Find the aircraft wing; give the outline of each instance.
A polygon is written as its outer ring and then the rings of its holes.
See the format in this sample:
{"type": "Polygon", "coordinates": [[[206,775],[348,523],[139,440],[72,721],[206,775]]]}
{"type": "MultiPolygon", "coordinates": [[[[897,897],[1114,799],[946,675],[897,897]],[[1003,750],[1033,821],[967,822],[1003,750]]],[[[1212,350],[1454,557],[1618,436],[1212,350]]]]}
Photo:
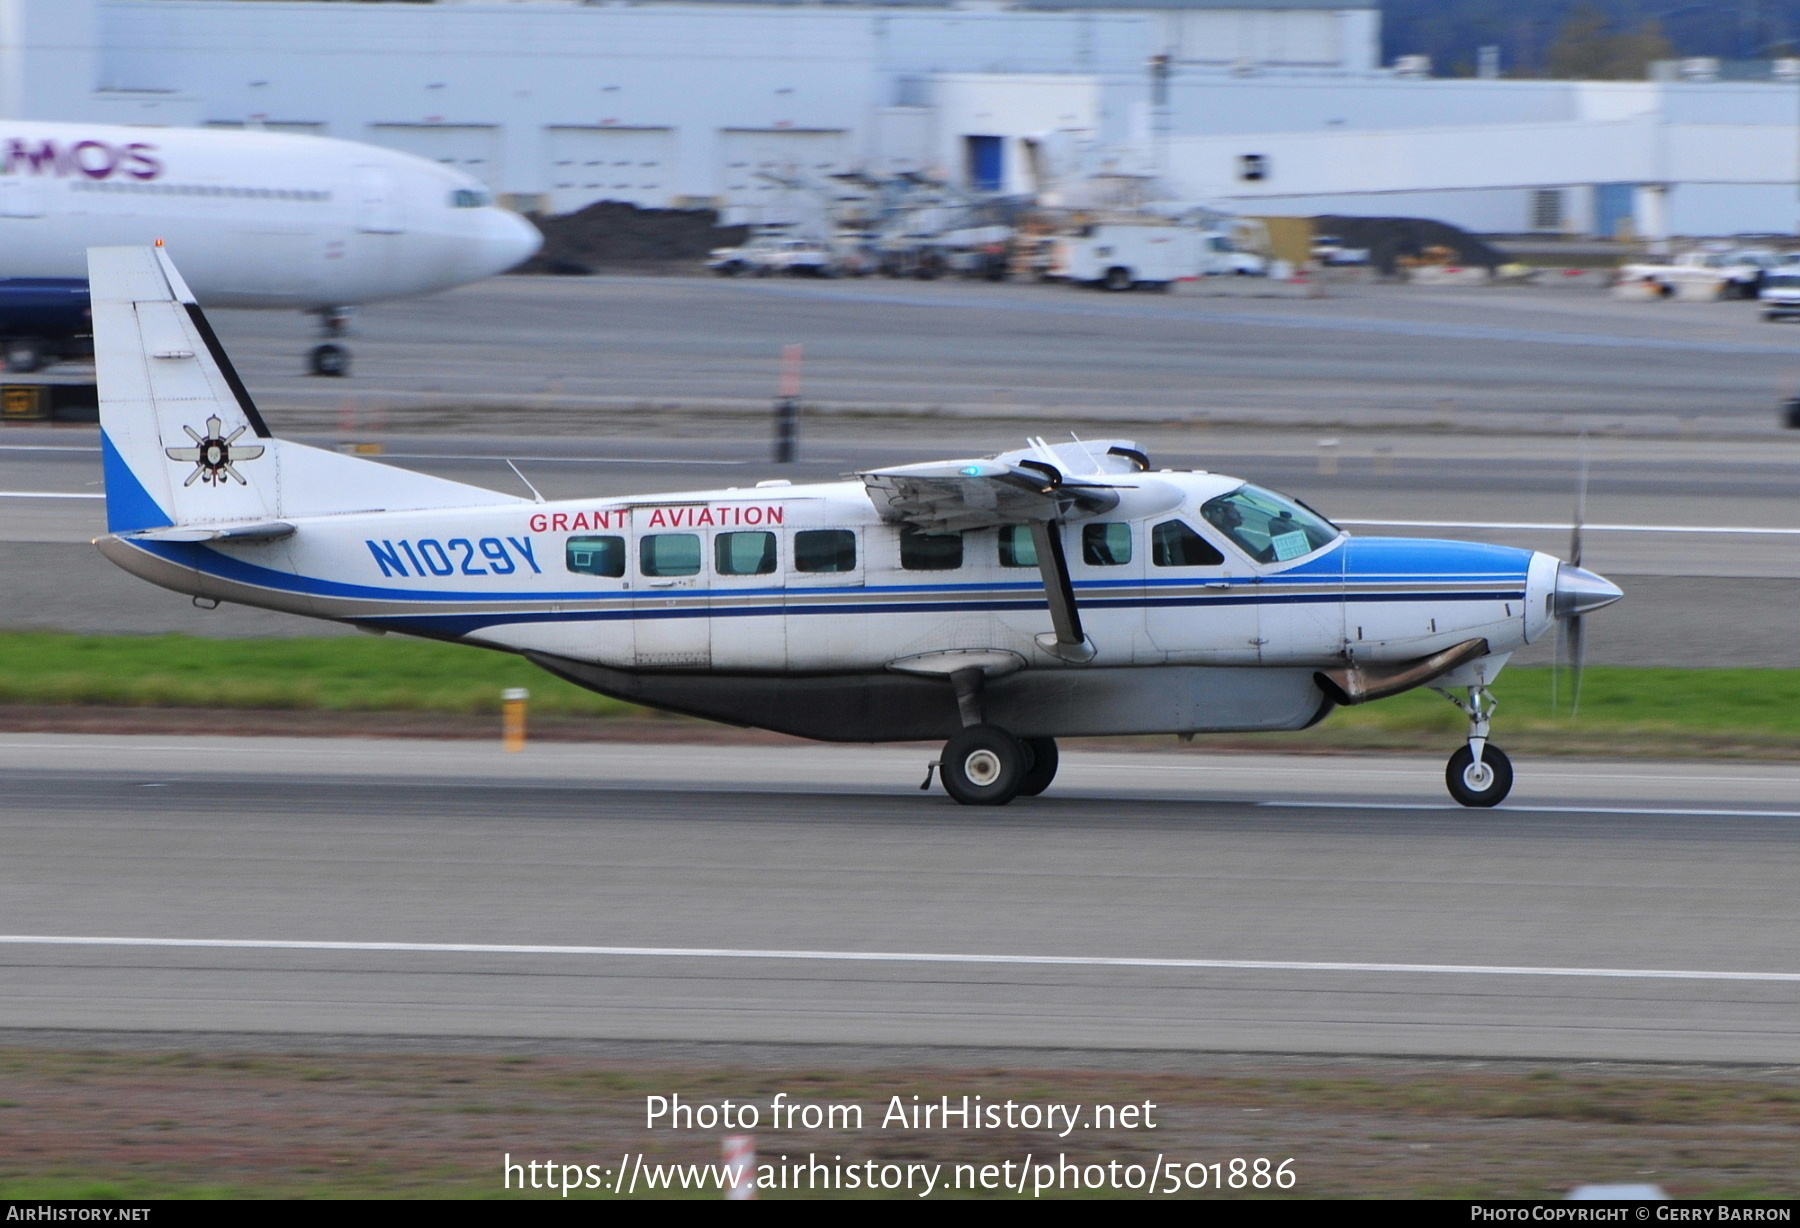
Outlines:
{"type": "Polygon", "coordinates": [[[1050,446],[1036,440],[1032,447],[990,458],[926,463],[859,473],[872,501],[885,519],[941,532],[1078,519],[1104,514],[1119,505],[1121,489],[1131,483],[1119,480],[1148,468],[1143,454],[1127,442],[1104,441],[1050,446]]]}
{"type": "Polygon", "coordinates": [[[1035,639],[1045,651],[1074,664],[1091,660],[1097,651],[1083,630],[1059,529],[1061,522],[1104,514],[1119,506],[1122,491],[1136,485],[1129,477],[1149,468],[1145,454],[1127,441],[1082,441],[1052,446],[1037,438],[1028,448],[988,458],[930,463],[863,472],[859,476],[882,517],[930,531],[947,532],[1020,524],[1029,526],[1054,630],[1035,639]]]}

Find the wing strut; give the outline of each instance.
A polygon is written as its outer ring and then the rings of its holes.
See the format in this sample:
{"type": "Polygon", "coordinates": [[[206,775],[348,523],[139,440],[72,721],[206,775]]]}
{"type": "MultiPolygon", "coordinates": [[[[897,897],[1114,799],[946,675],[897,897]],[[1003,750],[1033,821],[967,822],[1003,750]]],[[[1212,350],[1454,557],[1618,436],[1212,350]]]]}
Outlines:
{"type": "Polygon", "coordinates": [[[1054,630],[1052,633],[1035,637],[1039,647],[1059,658],[1076,663],[1090,661],[1097,651],[1083,630],[1063,546],[1060,521],[1032,520],[1030,527],[1054,630]]]}

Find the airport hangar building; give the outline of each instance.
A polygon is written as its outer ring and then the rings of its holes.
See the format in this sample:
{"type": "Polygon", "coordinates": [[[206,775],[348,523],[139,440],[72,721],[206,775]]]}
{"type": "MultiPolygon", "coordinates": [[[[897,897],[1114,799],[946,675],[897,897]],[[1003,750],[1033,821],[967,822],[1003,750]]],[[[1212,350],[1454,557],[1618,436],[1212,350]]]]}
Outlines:
{"type": "Polygon", "coordinates": [[[521,208],[564,214],[603,199],[654,207],[720,205],[732,221],[783,220],[794,199],[776,180],[853,169],[930,172],[982,189],[1021,193],[1035,189],[1045,141],[1102,151],[1113,166],[1159,175],[1179,197],[1251,212],[1434,216],[1481,232],[1660,235],[1795,232],[1800,214],[1800,61],[1774,61],[1759,80],[1604,82],[1431,78],[1414,65],[1381,65],[1377,0],[914,0],[797,4],[740,0],[381,2],[246,0],[0,0],[0,117],[266,127],[374,142],[463,167],[521,208]]]}

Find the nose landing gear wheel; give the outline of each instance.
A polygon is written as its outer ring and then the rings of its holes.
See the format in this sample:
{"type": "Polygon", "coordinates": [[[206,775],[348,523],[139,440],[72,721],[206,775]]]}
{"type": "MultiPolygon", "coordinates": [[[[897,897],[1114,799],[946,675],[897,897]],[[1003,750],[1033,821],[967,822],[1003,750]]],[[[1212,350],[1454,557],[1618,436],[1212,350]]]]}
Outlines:
{"type": "Polygon", "coordinates": [[[1471,749],[1465,745],[1452,754],[1446,769],[1446,783],[1453,798],[1461,804],[1470,807],[1493,807],[1506,798],[1513,784],[1513,768],[1507,755],[1493,744],[1484,747],[1481,765],[1476,766],[1471,749]]]}
{"type": "Polygon", "coordinates": [[[1019,796],[1037,796],[1046,790],[1054,779],[1058,768],[1059,758],[1057,745],[1054,739],[1046,737],[1020,738],[1030,757],[1030,765],[1023,774],[1018,791],[1019,796]]]}
{"type": "Polygon", "coordinates": [[[943,786],[952,798],[964,805],[1004,806],[1018,795],[1027,770],[1028,752],[1019,740],[1003,729],[990,725],[975,725],[963,729],[949,740],[942,754],[940,772],[943,786]]]}
{"type": "Polygon", "coordinates": [[[311,373],[317,376],[340,377],[347,375],[350,367],[350,354],[347,348],[337,343],[325,342],[314,347],[309,356],[309,366],[311,373]]]}

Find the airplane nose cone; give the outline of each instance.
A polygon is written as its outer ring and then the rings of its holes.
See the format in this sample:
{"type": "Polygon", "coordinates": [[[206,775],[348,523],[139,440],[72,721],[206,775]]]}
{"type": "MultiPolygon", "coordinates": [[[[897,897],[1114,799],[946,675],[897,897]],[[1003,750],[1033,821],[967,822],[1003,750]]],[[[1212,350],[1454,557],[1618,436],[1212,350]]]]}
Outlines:
{"type": "Polygon", "coordinates": [[[481,245],[485,275],[499,273],[515,267],[536,253],[543,245],[544,237],[531,222],[516,213],[497,208],[487,210],[481,245]]]}
{"type": "Polygon", "coordinates": [[[1623,596],[1622,590],[1603,577],[1579,567],[1563,562],[1558,568],[1553,600],[1553,610],[1556,617],[1565,619],[1587,614],[1614,603],[1623,596]]]}

